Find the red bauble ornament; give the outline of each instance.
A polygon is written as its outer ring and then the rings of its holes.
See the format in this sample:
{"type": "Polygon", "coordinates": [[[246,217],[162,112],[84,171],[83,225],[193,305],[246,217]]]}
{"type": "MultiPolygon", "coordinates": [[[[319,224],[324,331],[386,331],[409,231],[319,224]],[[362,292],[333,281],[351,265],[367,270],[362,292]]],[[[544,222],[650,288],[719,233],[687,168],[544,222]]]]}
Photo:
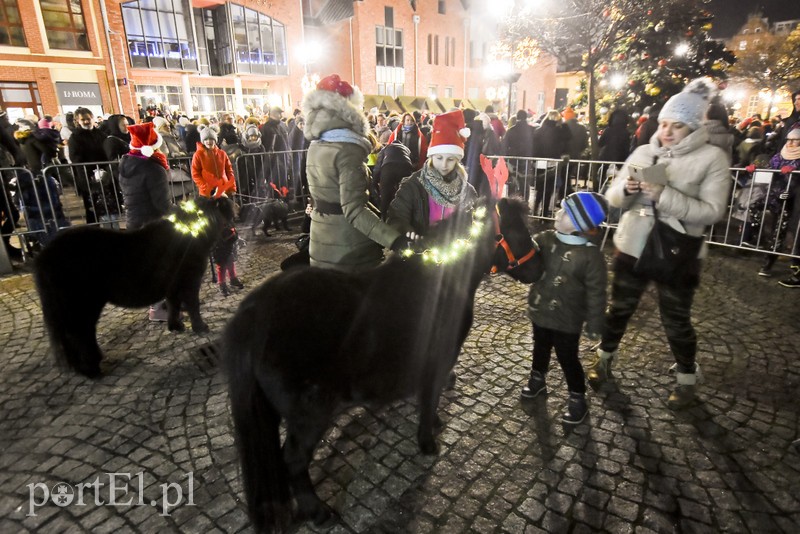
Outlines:
{"type": "Polygon", "coordinates": [[[667,63],[668,62],[664,59],[662,59],[658,61],[657,64],[659,67],[664,67],[667,63]]]}
{"type": "Polygon", "coordinates": [[[605,74],[608,70],[608,65],[604,64],[599,67],[599,71],[601,74],[605,74]]]}

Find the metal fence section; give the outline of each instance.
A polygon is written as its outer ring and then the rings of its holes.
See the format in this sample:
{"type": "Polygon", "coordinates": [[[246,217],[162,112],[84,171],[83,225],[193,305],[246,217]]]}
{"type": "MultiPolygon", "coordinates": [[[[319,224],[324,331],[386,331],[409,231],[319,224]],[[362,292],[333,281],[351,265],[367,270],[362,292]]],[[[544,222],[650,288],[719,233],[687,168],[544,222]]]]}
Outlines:
{"type": "MultiPolygon", "coordinates": [[[[793,210],[794,199],[791,192],[794,187],[800,191],[793,183],[800,179],[800,171],[795,171],[786,177],[779,170],[761,169],[751,173],[742,168],[731,168],[731,189],[726,216],[708,230],[707,240],[709,244],[799,259],[800,208],[793,210]]],[[[589,191],[604,192],[625,163],[606,161],[504,157],[509,170],[506,194],[523,196],[531,208],[531,217],[535,220],[551,220],[562,199],[573,191],[589,191]]],[[[616,229],[621,210],[612,208],[606,225],[608,229],[616,229]]],[[[494,166],[500,156],[491,157],[494,166]]]]}
{"type": "MultiPolygon", "coordinates": [[[[26,256],[42,246],[60,229],[74,225],[93,225],[116,229],[125,227],[125,207],[119,181],[119,160],[87,163],[58,163],[44,166],[40,175],[34,176],[26,167],[0,168],[2,195],[2,236],[5,244],[14,239],[26,256]]],[[[300,173],[305,151],[299,151],[246,153],[236,147],[228,149],[237,185],[236,201],[241,205],[260,204],[274,197],[283,197],[292,213],[302,212],[306,204],[300,173]]],[[[192,156],[168,158],[168,177],[171,197],[174,203],[197,195],[197,189],[191,177],[192,156]]]]}
{"type": "MultiPolygon", "coordinates": [[[[47,242],[57,230],[73,225],[89,224],[112,228],[125,227],[125,210],[119,183],[119,160],[78,164],[55,164],[44,167],[41,176],[33,176],[29,170],[19,167],[0,169],[2,176],[2,234],[4,241],[16,238],[25,254],[47,242]]],[[[776,170],[760,170],[750,173],[741,168],[731,168],[732,187],[726,216],[708,230],[708,242],[716,245],[799,259],[800,209],[792,210],[794,198],[789,193],[800,176],[797,171],[787,177],[776,170]]],[[[532,218],[541,221],[551,220],[562,199],[574,191],[604,191],[624,163],[607,161],[504,157],[510,173],[505,194],[523,196],[530,205],[532,218]]],[[[241,206],[262,204],[269,199],[280,197],[286,200],[291,214],[301,212],[308,201],[302,189],[301,172],[305,151],[265,152],[246,152],[235,146],[225,148],[231,160],[237,183],[237,201],[241,206]]],[[[198,194],[191,176],[191,157],[169,158],[169,186],[174,203],[198,194]]],[[[615,229],[621,212],[612,208],[606,228],[615,229]]],[[[494,165],[499,157],[491,157],[494,165]]]]}

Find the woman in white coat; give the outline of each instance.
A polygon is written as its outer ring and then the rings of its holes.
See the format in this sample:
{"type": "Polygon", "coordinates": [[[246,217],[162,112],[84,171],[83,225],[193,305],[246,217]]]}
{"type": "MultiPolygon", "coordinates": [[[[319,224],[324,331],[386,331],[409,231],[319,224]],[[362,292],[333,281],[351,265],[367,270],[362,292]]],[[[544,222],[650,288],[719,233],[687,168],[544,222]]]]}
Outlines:
{"type": "MultiPolygon", "coordinates": [[[[659,115],[658,129],[648,144],[640,146],[628,159],[605,195],[611,206],[625,209],[613,240],[616,248],[613,269],[614,274],[610,305],[607,310],[601,344],[597,351],[598,358],[590,367],[587,376],[590,382],[600,383],[610,376],[612,362],[628,324],[650,279],[634,271],[635,261],[641,254],[654,221],[653,206],[657,208],[659,218],[680,232],[695,236],[703,235],[708,226],[722,219],[726,210],[731,183],[727,157],[720,148],[708,143],[709,135],[703,124],[704,116],[714,89],[704,80],[695,80],[666,103],[659,115]],[[629,173],[630,165],[644,167],[658,165],[666,179],[666,186],[635,180],[629,173]]],[[[676,364],[677,385],[667,401],[672,409],[685,407],[693,401],[697,376],[696,351],[696,334],[691,322],[691,305],[699,281],[700,259],[708,252],[704,243],[690,279],[656,284],[661,318],[676,364]]]]}

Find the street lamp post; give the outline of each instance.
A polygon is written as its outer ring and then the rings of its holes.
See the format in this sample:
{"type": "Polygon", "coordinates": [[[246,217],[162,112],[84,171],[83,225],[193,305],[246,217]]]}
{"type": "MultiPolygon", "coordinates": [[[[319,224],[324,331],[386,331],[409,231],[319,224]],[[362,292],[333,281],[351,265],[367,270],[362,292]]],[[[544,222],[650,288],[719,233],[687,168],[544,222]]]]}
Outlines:
{"type": "Polygon", "coordinates": [[[512,88],[513,84],[517,82],[521,76],[521,73],[517,72],[511,72],[502,77],[504,82],[508,83],[508,110],[507,112],[509,119],[512,115],[512,88]]]}

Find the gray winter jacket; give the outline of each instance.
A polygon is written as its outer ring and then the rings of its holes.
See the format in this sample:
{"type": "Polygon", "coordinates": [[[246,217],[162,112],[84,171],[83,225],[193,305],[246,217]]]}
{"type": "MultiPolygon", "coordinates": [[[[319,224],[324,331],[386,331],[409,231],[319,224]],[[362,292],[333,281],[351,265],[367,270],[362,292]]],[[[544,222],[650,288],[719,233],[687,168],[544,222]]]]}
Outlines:
{"type": "MultiPolygon", "coordinates": [[[[670,148],[661,147],[656,133],[649,144],[640,146],[628,158],[605,195],[610,205],[627,210],[622,215],[614,239],[615,247],[622,253],[639,258],[654,222],[650,200],[642,193],[627,195],[625,189],[630,164],[645,167],[653,165],[655,161],[669,164],[666,170],[669,180],[656,205],[660,219],[679,231],[696,236],[703,235],[708,226],[720,221],[726,212],[732,182],[726,156],[720,148],[707,143],[709,138],[706,129],[701,127],[670,148]]],[[[708,248],[704,245],[698,257],[705,257],[708,248]]]]}
{"type": "Polygon", "coordinates": [[[585,321],[587,334],[597,337],[601,332],[606,304],[606,287],[607,269],[603,253],[595,244],[573,236],[567,236],[568,240],[584,242],[573,244],[567,244],[558,239],[556,231],[550,230],[537,234],[534,238],[539,246],[544,272],[540,280],[532,284],[528,299],[530,319],[538,326],[566,333],[580,333],[585,321]]]}
{"type": "Polygon", "coordinates": [[[312,266],[350,271],[362,270],[379,265],[383,258],[383,247],[389,248],[400,235],[398,231],[387,225],[368,206],[369,175],[365,162],[369,150],[366,136],[368,128],[362,114],[353,105],[331,91],[317,90],[306,95],[303,106],[307,114],[304,136],[312,141],[308,150],[306,165],[309,190],[314,204],[309,245],[310,261],[312,266]],[[347,129],[364,138],[364,144],[348,142],[328,142],[320,139],[327,131],[347,129]]]}

